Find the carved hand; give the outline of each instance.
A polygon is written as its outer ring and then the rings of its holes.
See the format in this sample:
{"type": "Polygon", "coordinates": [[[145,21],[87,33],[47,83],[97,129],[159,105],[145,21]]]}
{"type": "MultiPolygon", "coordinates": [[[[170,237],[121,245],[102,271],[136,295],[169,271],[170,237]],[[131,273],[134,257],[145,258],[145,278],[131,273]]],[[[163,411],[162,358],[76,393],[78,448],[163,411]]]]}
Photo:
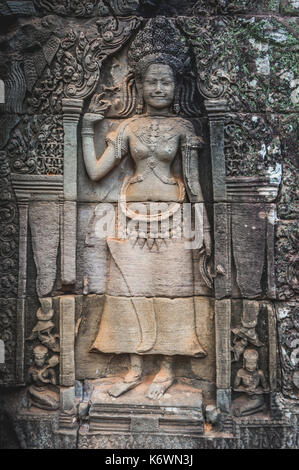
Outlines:
{"type": "Polygon", "coordinates": [[[100,121],[104,119],[104,115],[103,114],[87,113],[86,113],[83,118],[83,123],[89,125],[87,124],[92,124],[96,122],[100,121]]]}

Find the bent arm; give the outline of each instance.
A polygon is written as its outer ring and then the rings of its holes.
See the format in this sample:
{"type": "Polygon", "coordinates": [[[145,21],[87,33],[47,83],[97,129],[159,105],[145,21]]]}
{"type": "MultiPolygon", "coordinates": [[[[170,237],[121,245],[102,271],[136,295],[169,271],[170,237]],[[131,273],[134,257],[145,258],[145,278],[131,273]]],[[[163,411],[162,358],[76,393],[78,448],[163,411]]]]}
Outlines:
{"type": "Polygon", "coordinates": [[[234,383],[234,389],[238,389],[240,386],[242,381],[242,377],[241,376],[240,371],[238,371],[235,378],[234,383]]]}
{"type": "Polygon", "coordinates": [[[85,115],[83,119],[82,135],[83,147],[83,155],[86,168],[89,178],[93,181],[97,181],[101,179],[105,176],[116,166],[119,161],[115,155],[115,149],[111,142],[101,156],[97,158],[95,150],[94,139],[94,122],[95,122],[104,118],[99,115],[92,120],[91,115],[85,115]]]}
{"type": "MultiPolygon", "coordinates": [[[[199,173],[198,156],[198,152],[201,146],[200,140],[196,141],[197,138],[193,139],[185,139],[181,146],[181,149],[183,157],[183,169],[185,182],[190,201],[193,202],[200,202],[204,203],[203,195],[200,183],[199,173]]],[[[205,204],[203,204],[204,231],[209,232],[210,230],[210,225],[207,213],[205,204]]]]}

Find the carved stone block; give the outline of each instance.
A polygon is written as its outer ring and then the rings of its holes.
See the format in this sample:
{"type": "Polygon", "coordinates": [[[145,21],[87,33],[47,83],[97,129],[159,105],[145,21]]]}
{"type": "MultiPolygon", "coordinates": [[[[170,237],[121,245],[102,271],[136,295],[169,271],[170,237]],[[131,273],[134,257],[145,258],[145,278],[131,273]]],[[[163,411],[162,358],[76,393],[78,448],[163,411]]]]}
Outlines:
{"type": "Polygon", "coordinates": [[[29,209],[29,220],[34,257],[37,271],[36,289],[39,297],[43,297],[49,295],[53,289],[56,278],[58,248],[60,237],[59,231],[60,215],[59,203],[49,202],[31,202],[29,209]],[[45,256],[45,245],[47,248],[47,256],[45,256]]]}

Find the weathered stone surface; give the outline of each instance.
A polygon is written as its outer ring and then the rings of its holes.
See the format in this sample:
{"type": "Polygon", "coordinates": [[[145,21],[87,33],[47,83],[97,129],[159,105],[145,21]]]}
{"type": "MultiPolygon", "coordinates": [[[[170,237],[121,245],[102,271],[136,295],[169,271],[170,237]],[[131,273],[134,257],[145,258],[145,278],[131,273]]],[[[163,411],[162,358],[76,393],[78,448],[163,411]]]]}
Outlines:
{"type": "Polygon", "coordinates": [[[90,349],[96,337],[102,314],[104,302],[104,296],[90,295],[83,299],[83,303],[82,312],[77,324],[77,330],[75,346],[76,379],[79,380],[96,378],[105,374],[108,368],[110,356],[90,353],[90,349]]]}
{"type": "Polygon", "coordinates": [[[281,0],[280,9],[281,12],[287,14],[295,15],[299,13],[299,5],[297,0],[281,0]]]}
{"type": "Polygon", "coordinates": [[[184,241],[170,241],[167,246],[161,246],[160,250],[149,250],[146,244],[142,249],[138,246],[132,246],[131,240],[126,240],[118,241],[109,239],[108,244],[112,257],[109,276],[109,295],[146,296],[188,297],[193,295],[194,289],[192,255],[192,251],[185,248],[184,241]],[[178,269],[180,272],[180,278],[177,277],[178,269]],[[169,266],[171,266],[171,272],[169,272],[169,266]]]}
{"type": "Polygon", "coordinates": [[[4,344],[4,351],[5,363],[1,365],[0,380],[0,384],[12,384],[16,382],[16,372],[15,368],[16,358],[16,343],[17,321],[17,305],[16,299],[12,299],[0,298],[0,309],[1,313],[0,320],[0,338],[4,344]]]}
{"type": "Polygon", "coordinates": [[[276,254],[275,258],[276,272],[276,276],[278,291],[278,299],[282,300],[297,299],[298,293],[298,225],[296,221],[290,220],[285,221],[279,221],[276,233],[276,254]]]}
{"type": "MultiPolygon", "coordinates": [[[[83,203],[78,206],[77,250],[77,281],[76,288],[81,294],[84,289],[84,294],[104,294],[106,291],[107,276],[109,264],[108,248],[107,243],[105,238],[101,238],[96,234],[97,221],[101,219],[100,205],[94,204],[83,203]],[[97,218],[97,212],[99,215],[97,218]]],[[[104,210],[106,206],[103,206],[103,213],[105,214],[104,210]]],[[[112,205],[113,213],[114,218],[114,209],[112,205]]]]}
{"type": "Polygon", "coordinates": [[[76,280],[76,256],[77,234],[77,206],[76,202],[70,201],[65,201],[63,205],[62,211],[63,215],[62,225],[61,246],[61,273],[62,283],[67,285],[71,285],[75,284],[76,280]]]}
{"type": "Polygon", "coordinates": [[[298,448],[298,332],[296,302],[298,295],[298,230],[297,149],[298,71],[297,62],[298,2],[291,0],[187,0],[93,0],[89,2],[36,0],[1,2],[0,79],[6,91],[0,107],[0,381],[10,391],[1,393],[0,426],[1,445],[28,448],[298,448]],[[192,203],[199,216],[196,250],[184,245],[188,235],[177,241],[181,226],[171,214],[172,228],[165,228],[165,211],[160,207],[164,228],[152,234],[149,225],[133,227],[136,215],[126,202],[174,204],[192,203]]]}
{"type": "Polygon", "coordinates": [[[282,360],[282,388],[284,395],[293,399],[298,399],[299,390],[298,385],[298,347],[299,343],[298,322],[298,310],[294,302],[286,303],[282,302],[277,305],[278,332],[279,344],[282,360]]]}
{"type": "Polygon", "coordinates": [[[230,411],[230,390],[231,378],[230,380],[231,370],[230,343],[230,337],[228,333],[230,329],[231,317],[231,299],[215,300],[215,316],[216,338],[216,374],[217,396],[217,406],[221,411],[229,413],[230,411]]]}
{"type": "Polygon", "coordinates": [[[52,202],[31,202],[29,209],[29,219],[32,244],[37,273],[36,286],[37,296],[42,297],[49,295],[53,289],[56,278],[57,268],[57,261],[59,240],[60,222],[60,211],[59,204],[52,202]],[[45,256],[45,245],[47,248],[47,256],[45,256]]]}
{"type": "Polygon", "coordinates": [[[291,24],[287,26],[281,19],[266,17],[261,18],[253,17],[249,18],[231,17],[224,22],[221,17],[208,17],[206,21],[194,18],[177,20],[195,50],[200,89],[206,98],[226,99],[229,109],[236,111],[251,112],[274,110],[285,112],[287,110],[296,109],[297,104],[296,93],[297,84],[296,79],[296,61],[295,57],[296,43],[296,33],[291,24]]]}
{"type": "Polygon", "coordinates": [[[75,330],[75,300],[74,296],[62,296],[60,299],[60,333],[61,345],[60,368],[60,385],[67,387],[72,387],[75,383],[75,371],[74,352],[75,330]]]}

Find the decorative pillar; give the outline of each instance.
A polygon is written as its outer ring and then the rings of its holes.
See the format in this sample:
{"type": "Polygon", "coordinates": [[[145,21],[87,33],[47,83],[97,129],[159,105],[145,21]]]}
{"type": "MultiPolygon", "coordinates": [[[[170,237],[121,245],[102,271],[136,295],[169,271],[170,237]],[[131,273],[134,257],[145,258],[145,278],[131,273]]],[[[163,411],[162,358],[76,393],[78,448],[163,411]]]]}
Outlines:
{"type": "Polygon", "coordinates": [[[61,255],[61,269],[62,283],[66,285],[73,285],[76,281],[76,240],[77,218],[77,147],[78,149],[77,128],[84,101],[80,99],[63,99],[64,148],[64,201],[62,218],[61,255]]]}
{"type": "Polygon", "coordinates": [[[217,394],[216,392],[217,407],[223,412],[230,413],[231,407],[231,299],[215,300],[215,328],[216,350],[216,380],[217,394]]]}
{"type": "Polygon", "coordinates": [[[213,198],[214,202],[222,201],[226,201],[226,186],[225,179],[226,175],[224,149],[224,131],[225,113],[227,110],[227,104],[226,100],[205,100],[205,106],[208,114],[209,122],[211,155],[213,187],[213,198]]]}
{"type": "MultiPolygon", "coordinates": [[[[83,106],[83,100],[79,99],[66,99],[62,99],[63,109],[64,141],[64,164],[63,199],[61,219],[62,219],[61,248],[61,274],[62,284],[67,285],[74,285],[76,281],[76,251],[77,229],[77,153],[78,145],[77,128],[83,106]]],[[[69,413],[74,409],[75,393],[75,371],[74,350],[75,328],[75,296],[62,296],[60,300],[60,397],[61,412],[65,413],[69,413]]],[[[67,424],[61,422],[61,426],[67,424]]]]}
{"type": "Polygon", "coordinates": [[[227,202],[226,193],[226,174],[224,148],[224,133],[225,113],[227,109],[227,105],[226,101],[221,99],[215,100],[210,99],[205,101],[205,106],[208,114],[209,122],[213,187],[214,215],[214,258],[216,275],[214,284],[215,294],[215,330],[216,352],[216,385],[217,389],[216,396],[217,407],[224,413],[230,413],[231,407],[231,299],[226,297],[231,297],[231,215],[230,206],[227,202]]]}
{"type": "Polygon", "coordinates": [[[28,232],[28,211],[30,195],[25,193],[17,193],[17,197],[19,213],[19,267],[18,288],[17,311],[17,337],[16,342],[17,346],[16,357],[16,380],[18,384],[24,384],[24,364],[25,342],[25,313],[26,297],[27,275],[27,254],[28,232]]]}
{"type": "Polygon", "coordinates": [[[68,411],[73,409],[75,397],[75,364],[74,351],[75,329],[75,296],[62,296],[60,299],[60,382],[60,391],[61,411],[68,411]]]}
{"type": "Polygon", "coordinates": [[[12,173],[11,177],[18,204],[19,214],[19,267],[18,288],[17,311],[17,335],[16,342],[17,346],[16,357],[16,380],[18,384],[24,384],[24,364],[25,342],[25,321],[27,278],[27,257],[28,235],[29,205],[30,201],[35,200],[39,200],[54,201],[58,199],[62,189],[62,176],[32,175],[25,175],[12,173]]]}

